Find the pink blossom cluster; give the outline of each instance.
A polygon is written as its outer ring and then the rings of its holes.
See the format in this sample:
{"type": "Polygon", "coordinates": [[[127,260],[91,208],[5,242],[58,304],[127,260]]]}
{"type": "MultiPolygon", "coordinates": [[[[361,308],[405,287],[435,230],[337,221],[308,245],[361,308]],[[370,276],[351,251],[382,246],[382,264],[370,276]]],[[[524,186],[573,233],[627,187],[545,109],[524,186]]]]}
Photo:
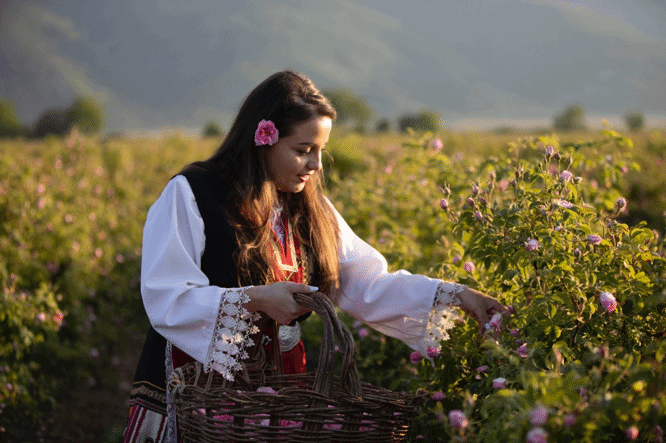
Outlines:
{"type": "Polygon", "coordinates": [[[528,238],[527,242],[525,242],[525,249],[528,251],[533,251],[538,250],[539,244],[538,240],[536,239],[528,238]]]}
{"type": "Polygon", "coordinates": [[[422,355],[418,352],[417,351],[413,351],[410,355],[410,362],[413,364],[417,364],[422,359],[422,355]]]}
{"type": "Polygon", "coordinates": [[[537,406],[531,411],[530,416],[530,423],[535,426],[541,426],[547,423],[549,412],[547,408],[542,406],[537,406]]]}
{"type": "Polygon", "coordinates": [[[587,242],[592,245],[597,245],[601,243],[602,239],[599,235],[595,234],[590,234],[587,238],[587,242]]]}
{"type": "Polygon", "coordinates": [[[535,427],[528,432],[526,436],[526,443],[547,443],[548,438],[548,434],[543,428],[539,427],[535,427]]]}
{"type": "Polygon", "coordinates": [[[561,172],[560,177],[560,181],[567,183],[570,181],[573,176],[573,174],[567,170],[565,170],[561,172]]]}
{"type": "Polygon", "coordinates": [[[520,357],[525,358],[528,356],[528,352],[527,345],[528,344],[524,343],[519,347],[518,347],[516,351],[520,357]]]}
{"type": "Polygon", "coordinates": [[[428,347],[427,350],[427,357],[432,359],[438,357],[440,354],[440,349],[436,347],[428,347]]]}
{"type": "Polygon", "coordinates": [[[452,427],[455,431],[459,432],[465,429],[468,425],[468,419],[462,411],[458,410],[451,410],[448,415],[449,421],[452,427]]]}
{"type": "Polygon", "coordinates": [[[492,383],[493,383],[493,388],[496,389],[502,389],[506,388],[507,384],[507,380],[505,378],[499,377],[500,378],[495,378],[492,383]]]}
{"type": "Polygon", "coordinates": [[[469,262],[465,262],[464,267],[465,271],[469,273],[470,273],[474,272],[475,268],[475,265],[471,262],[467,261],[469,262]]]}
{"type": "Polygon", "coordinates": [[[432,399],[436,401],[441,401],[445,399],[446,397],[446,396],[443,392],[439,391],[437,391],[432,394],[432,399]]]}
{"type": "Polygon", "coordinates": [[[617,307],[617,302],[614,296],[609,292],[601,292],[599,297],[599,301],[603,308],[608,312],[613,312],[617,307]]]}

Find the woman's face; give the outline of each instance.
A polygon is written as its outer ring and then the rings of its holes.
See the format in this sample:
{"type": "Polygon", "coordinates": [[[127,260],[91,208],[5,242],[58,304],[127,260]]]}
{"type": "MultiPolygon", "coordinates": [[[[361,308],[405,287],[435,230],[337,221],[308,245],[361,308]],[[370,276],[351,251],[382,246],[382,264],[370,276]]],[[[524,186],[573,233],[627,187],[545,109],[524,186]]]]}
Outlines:
{"type": "Polygon", "coordinates": [[[321,117],[317,116],[294,126],[291,136],[279,137],[278,142],[268,148],[266,152],[266,166],[269,177],[275,184],[278,190],[284,192],[301,192],[312,175],[321,169],[322,165],[321,158],[323,149],[328,141],[332,126],[332,120],[328,117],[321,117]]]}

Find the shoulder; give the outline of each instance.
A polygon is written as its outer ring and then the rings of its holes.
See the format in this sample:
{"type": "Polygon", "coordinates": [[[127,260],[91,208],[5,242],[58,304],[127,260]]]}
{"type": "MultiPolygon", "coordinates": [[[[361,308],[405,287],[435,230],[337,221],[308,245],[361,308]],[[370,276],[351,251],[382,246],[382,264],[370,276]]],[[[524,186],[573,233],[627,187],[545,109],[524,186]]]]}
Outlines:
{"type": "Polygon", "coordinates": [[[210,165],[204,162],[198,162],[190,165],[173,178],[183,177],[178,180],[185,180],[189,185],[197,199],[210,198],[214,197],[218,201],[225,201],[229,191],[229,187],[221,174],[210,165]]]}

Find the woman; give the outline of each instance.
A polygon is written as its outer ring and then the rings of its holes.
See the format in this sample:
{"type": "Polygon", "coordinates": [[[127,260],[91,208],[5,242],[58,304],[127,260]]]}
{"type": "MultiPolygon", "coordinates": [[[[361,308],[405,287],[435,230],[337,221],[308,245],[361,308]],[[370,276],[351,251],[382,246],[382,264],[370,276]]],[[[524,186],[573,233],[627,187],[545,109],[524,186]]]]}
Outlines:
{"type": "Polygon", "coordinates": [[[173,411],[168,411],[165,382],[174,368],[193,360],[201,362],[207,371],[215,370],[231,381],[252,347],[266,345],[253,340],[261,312],[278,323],[284,373],[305,372],[305,354],[298,324],[309,312],[294,301],[293,294],[318,290],[329,295],[340,308],[380,332],[399,339],[425,356],[427,347],[437,347],[453,323],[453,306],[458,306],[484,325],[494,313],[502,313],[506,310],[497,300],[467,287],[402,271],[388,274],[386,259],[356,235],[322,193],[321,158],[337,113],[306,76],[289,70],[272,75],[248,95],[222,145],[210,159],[191,164],[173,178],[149,211],[144,230],[141,287],[144,305],[152,326],[138,366],[131,401],[125,442],[162,441],[175,428],[173,411]]]}

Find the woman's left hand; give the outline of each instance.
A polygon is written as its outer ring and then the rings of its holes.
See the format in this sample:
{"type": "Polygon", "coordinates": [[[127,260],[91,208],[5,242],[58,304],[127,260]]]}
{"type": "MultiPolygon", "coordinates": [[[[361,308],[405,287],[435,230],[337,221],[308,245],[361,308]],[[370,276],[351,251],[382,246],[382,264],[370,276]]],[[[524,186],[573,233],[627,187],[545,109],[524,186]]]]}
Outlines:
{"type": "Polygon", "coordinates": [[[480,324],[480,333],[484,333],[484,327],[490,320],[493,315],[498,313],[504,316],[508,314],[508,309],[496,299],[476,290],[467,288],[458,295],[461,301],[461,309],[467,314],[474,318],[480,324]]]}

